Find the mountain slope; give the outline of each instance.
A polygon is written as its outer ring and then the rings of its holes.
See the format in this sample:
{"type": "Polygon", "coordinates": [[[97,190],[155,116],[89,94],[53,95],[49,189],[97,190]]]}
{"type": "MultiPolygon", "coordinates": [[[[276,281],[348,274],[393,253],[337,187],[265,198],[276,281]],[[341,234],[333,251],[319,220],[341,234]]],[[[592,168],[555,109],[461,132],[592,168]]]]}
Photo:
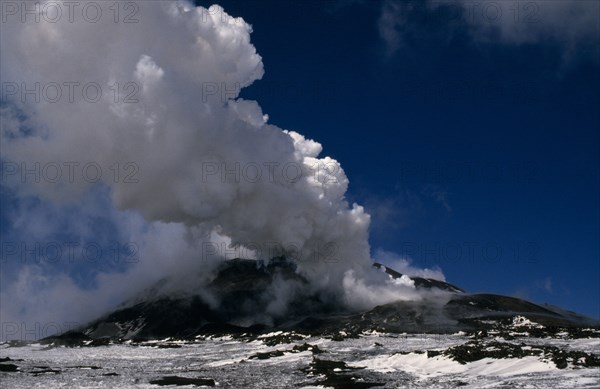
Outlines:
{"type": "MultiPolygon", "coordinates": [[[[576,314],[549,306],[542,306],[521,299],[491,294],[468,294],[458,287],[439,280],[411,277],[416,288],[431,291],[419,301],[400,301],[378,306],[366,312],[345,312],[319,293],[291,295],[285,314],[271,316],[266,320],[247,320],[248,317],[261,318],[260,313],[268,310],[276,296],[272,286],[278,282],[304,289],[309,282],[296,271],[295,264],[280,257],[268,262],[237,259],[224,262],[206,289],[204,295],[175,296],[156,293],[160,286],[154,286],[151,298],[144,300],[144,294],[113,312],[75,331],[45,340],[65,344],[95,341],[96,342],[169,338],[192,339],[202,335],[262,333],[275,330],[292,331],[317,335],[334,335],[344,333],[349,336],[372,330],[390,333],[452,333],[460,331],[517,331],[522,328],[551,334],[565,328],[575,332],[580,328],[593,327],[600,328],[600,323],[576,314]],[[536,325],[515,326],[514,320],[518,317],[536,325]],[[206,293],[216,299],[207,298],[206,293]]],[[[386,272],[392,278],[407,277],[376,262],[373,267],[386,272]]]]}

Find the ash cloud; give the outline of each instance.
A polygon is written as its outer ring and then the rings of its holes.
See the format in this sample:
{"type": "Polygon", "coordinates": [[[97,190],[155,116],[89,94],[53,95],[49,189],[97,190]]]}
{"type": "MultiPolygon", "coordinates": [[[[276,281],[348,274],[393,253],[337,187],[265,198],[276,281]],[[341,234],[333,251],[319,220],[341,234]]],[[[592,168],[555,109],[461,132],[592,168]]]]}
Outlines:
{"type": "MultiPolygon", "coordinates": [[[[56,236],[56,231],[66,224],[72,234],[98,234],[87,227],[102,217],[107,218],[116,237],[139,245],[139,261],[123,270],[98,272],[93,289],[79,286],[64,272],[41,265],[29,265],[2,279],[2,320],[12,322],[33,321],[86,321],[147,285],[170,275],[178,280],[172,290],[198,289],[211,275],[217,261],[229,255],[217,251],[215,261],[202,259],[207,243],[247,249],[258,260],[274,255],[295,256],[299,272],[310,281],[310,290],[328,290],[333,299],[361,307],[415,295],[414,286],[398,284],[380,273],[372,274],[368,234],[370,217],[361,206],[345,201],[348,179],[338,161],[321,155],[322,145],[295,132],[272,125],[257,102],[239,99],[241,89],[260,79],[264,72],[262,59],[250,41],[251,26],[242,19],[229,16],[220,8],[194,7],[190,2],[141,2],[136,23],[116,23],[109,16],[92,23],[63,18],[55,22],[25,22],[9,16],[2,26],[3,42],[0,77],[3,81],[1,145],[2,161],[5,167],[2,184],[18,202],[36,198],[40,206],[21,210],[10,219],[15,235],[40,227],[33,223],[16,228],[16,220],[38,220],[48,207],[56,207],[55,217],[46,219],[38,240],[56,236]],[[61,213],[72,206],[80,207],[80,224],[61,213]],[[272,251],[256,250],[256,244],[269,243],[272,251]]],[[[286,303],[299,287],[278,282],[273,287],[275,298],[265,314],[284,315],[286,303]]]]}

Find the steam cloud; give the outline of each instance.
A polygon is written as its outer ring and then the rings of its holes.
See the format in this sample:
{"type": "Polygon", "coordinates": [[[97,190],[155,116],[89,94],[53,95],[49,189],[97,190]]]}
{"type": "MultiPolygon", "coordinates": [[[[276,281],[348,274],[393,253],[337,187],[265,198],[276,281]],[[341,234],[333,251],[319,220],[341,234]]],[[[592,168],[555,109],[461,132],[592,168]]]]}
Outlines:
{"type": "MultiPolygon", "coordinates": [[[[1,60],[2,98],[2,159],[5,166],[3,184],[27,206],[11,212],[12,229],[42,240],[61,228],[99,240],[87,223],[99,217],[109,218],[119,239],[138,243],[140,261],[124,271],[99,272],[94,288],[82,287],[64,273],[48,273],[43,265],[28,266],[2,281],[2,321],[87,321],[149,282],[167,275],[179,274],[182,288],[196,285],[198,278],[184,278],[199,268],[207,275],[214,265],[204,257],[208,249],[218,257],[234,257],[233,248],[246,248],[252,257],[265,259],[278,254],[296,257],[300,272],[310,280],[312,289],[327,288],[342,301],[360,308],[400,298],[418,298],[412,285],[401,285],[372,270],[368,234],[370,218],[361,206],[348,204],[344,197],[349,182],[338,161],[320,156],[322,145],[299,134],[270,124],[257,102],[238,98],[242,89],[263,77],[263,62],[250,41],[251,26],[240,18],[233,18],[217,7],[203,8],[184,2],[141,2],[137,23],[115,23],[108,8],[96,23],[69,21],[66,15],[56,22],[23,23],[17,16],[3,24],[3,44],[1,60]],[[22,168],[33,169],[37,164],[55,179],[34,180],[35,173],[23,174],[22,168]],[[73,214],[64,211],[77,204],[81,205],[73,214]],[[215,248],[227,247],[231,255],[215,248]]],[[[286,294],[293,292],[277,284],[278,299],[269,308],[278,314],[285,311],[286,294]]]]}

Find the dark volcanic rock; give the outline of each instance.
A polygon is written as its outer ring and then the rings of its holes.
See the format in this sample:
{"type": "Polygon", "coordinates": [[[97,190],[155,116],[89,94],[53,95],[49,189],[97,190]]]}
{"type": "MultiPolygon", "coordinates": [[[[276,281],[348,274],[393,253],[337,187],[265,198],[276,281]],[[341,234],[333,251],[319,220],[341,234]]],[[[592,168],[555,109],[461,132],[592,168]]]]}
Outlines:
{"type": "Polygon", "coordinates": [[[9,362],[21,362],[24,360],[22,359],[11,359],[10,357],[6,357],[4,358],[0,358],[0,372],[15,372],[19,371],[19,367],[17,365],[10,363],[6,363],[9,362]]]}
{"type": "Polygon", "coordinates": [[[296,341],[304,339],[304,336],[297,334],[293,333],[286,332],[288,333],[283,333],[267,336],[263,336],[260,338],[265,345],[270,346],[274,346],[280,344],[287,344],[292,343],[296,341]]]}
{"type": "Polygon", "coordinates": [[[36,370],[29,372],[33,375],[50,374],[61,374],[61,372],[62,371],[49,368],[45,368],[45,369],[36,370]]]}
{"type": "MultiPolygon", "coordinates": [[[[292,333],[319,335],[338,340],[359,336],[362,332],[372,330],[393,333],[453,333],[461,331],[485,337],[491,331],[506,339],[517,336],[521,333],[539,337],[556,335],[565,331],[572,337],[600,336],[600,331],[585,328],[600,329],[600,322],[555,307],[538,305],[518,298],[489,294],[469,294],[449,283],[431,279],[411,277],[418,289],[429,289],[421,301],[400,301],[378,306],[367,312],[344,312],[317,294],[292,297],[285,316],[274,318],[271,325],[243,325],[244,320],[266,310],[277,296],[276,289],[271,289],[272,285],[280,281],[304,291],[307,280],[296,272],[295,264],[280,257],[267,262],[237,259],[223,262],[204,292],[218,297],[218,308],[211,307],[200,295],[180,297],[155,293],[160,285],[153,287],[152,297],[147,300],[141,297],[81,329],[45,339],[43,342],[55,346],[100,346],[125,340],[139,341],[170,338],[191,340],[209,336],[231,335],[235,337],[254,337],[267,332],[282,330],[287,337],[292,333]],[[523,317],[537,324],[533,326],[514,326],[513,319],[523,317]]],[[[399,278],[402,274],[380,264],[373,264],[377,269],[384,270],[390,277],[399,278]]],[[[298,340],[298,335],[293,339],[272,339],[274,344],[298,340]]]]}
{"type": "Polygon", "coordinates": [[[174,385],[179,386],[189,385],[202,386],[215,386],[215,380],[208,378],[190,378],[174,376],[167,376],[160,379],[150,381],[150,385],[151,384],[162,386],[174,385]]]}
{"type": "Polygon", "coordinates": [[[385,385],[385,383],[373,382],[368,382],[352,372],[363,369],[355,367],[349,367],[345,362],[341,361],[326,360],[314,358],[312,362],[307,368],[302,370],[309,375],[319,377],[313,385],[320,385],[337,389],[359,389],[376,387],[385,385]]]}
{"type": "Polygon", "coordinates": [[[575,350],[564,350],[555,346],[543,345],[527,345],[524,343],[517,344],[497,341],[486,341],[474,340],[464,344],[451,347],[443,351],[428,350],[426,355],[430,358],[440,355],[444,355],[453,359],[462,364],[477,361],[486,358],[498,359],[511,358],[522,358],[528,356],[533,356],[542,357],[551,361],[560,369],[566,368],[569,364],[578,367],[600,367],[600,356],[575,350]]]}
{"type": "Polygon", "coordinates": [[[6,357],[4,358],[0,358],[0,363],[12,361],[23,361],[23,359],[11,359],[10,357],[6,357]]]}
{"type": "MultiPolygon", "coordinates": [[[[158,297],[119,309],[77,332],[73,331],[58,337],[48,338],[62,345],[80,344],[91,339],[153,339],[170,337],[179,338],[192,338],[199,335],[258,333],[264,331],[265,326],[242,327],[231,323],[238,319],[252,315],[272,301],[272,296],[265,294],[274,279],[279,277],[287,282],[306,283],[306,280],[295,272],[295,266],[292,262],[281,259],[275,259],[267,263],[251,260],[236,259],[224,262],[215,278],[209,285],[207,289],[219,297],[219,307],[216,311],[200,296],[178,297],[158,297]]],[[[300,311],[309,301],[298,301],[295,305],[300,311]]]]}
{"type": "Polygon", "coordinates": [[[9,364],[4,363],[0,364],[0,372],[14,372],[18,371],[18,366],[13,364],[9,364]]]}
{"type": "Polygon", "coordinates": [[[45,338],[40,341],[41,344],[51,344],[54,346],[77,347],[90,342],[92,339],[88,336],[80,332],[76,331],[70,331],[63,334],[49,337],[45,338]]]}
{"type": "Polygon", "coordinates": [[[247,359],[268,359],[283,356],[287,353],[297,353],[307,351],[311,351],[313,355],[322,353],[323,351],[319,349],[319,347],[315,345],[311,345],[307,343],[302,344],[294,346],[291,350],[275,350],[267,352],[259,352],[252,355],[247,359]]]}

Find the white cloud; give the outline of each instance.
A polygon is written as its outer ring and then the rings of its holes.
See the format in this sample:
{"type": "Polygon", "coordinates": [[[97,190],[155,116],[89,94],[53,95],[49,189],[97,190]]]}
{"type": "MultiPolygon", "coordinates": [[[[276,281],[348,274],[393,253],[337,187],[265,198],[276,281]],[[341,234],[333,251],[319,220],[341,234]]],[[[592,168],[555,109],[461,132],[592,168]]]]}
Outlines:
{"type": "Polygon", "coordinates": [[[413,283],[406,279],[394,280],[382,274],[376,282],[369,282],[362,278],[357,276],[351,269],[345,273],[344,280],[344,289],[347,291],[346,298],[350,305],[358,309],[369,309],[376,305],[391,303],[395,301],[407,301],[411,300],[416,301],[421,300],[422,296],[417,292],[413,283]]]}
{"type": "Polygon", "coordinates": [[[442,271],[439,267],[434,267],[433,269],[416,267],[412,263],[412,259],[393,252],[379,249],[374,253],[374,259],[382,264],[386,265],[402,274],[417,277],[433,279],[445,281],[445,277],[442,271]]]}
{"type": "MultiPolygon", "coordinates": [[[[17,92],[3,96],[1,152],[4,161],[39,171],[21,181],[23,170],[2,181],[22,201],[32,197],[42,202],[38,208],[24,210],[13,220],[22,220],[19,232],[38,231],[40,236],[57,231],[68,220],[60,217],[60,207],[80,206],[80,215],[103,215],[110,220],[125,241],[138,243],[141,261],[120,272],[98,272],[94,288],[81,288],[63,272],[49,272],[43,268],[26,266],[12,279],[2,279],[2,321],[87,320],[116,300],[163,276],[178,274],[179,285],[194,285],[198,273],[211,271],[197,260],[206,239],[221,239],[234,245],[275,244],[281,254],[291,245],[300,250],[299,264],[302,272],[318,286],[342,291],[345,270],[353,268],[358,276],[371,265],[368,240],[369,216],[358,204],[349,205],[343,197],[349,183],[339,163],[328,157],[319,158],[320,144],[270,124],[257,103],[238,99],[240,89],[263,77],[263,62],[250,41],[251,27],[244,20],[182,2],[141,2],[137,23],[115,23],[112,17],[103,17],[94,24],[79,19],[72,23],[65,17],[56,22],[22,22],[15,17],[2,24],[1,80],[17,86],[17,92]],[[43,218],[44,208],[58,207],[58,218],[43,218]],[[52,179],[46,168],[59,166],[62,174],[52,179]],[[38,92],[21,94],[38,86],[38,92]],[[101,199],[94,197],[104,187],[101,199]]],[[[83,223],[71,227],[73,234],[90,235],[88,227],[83,223]]],[[[109,3],[94,2],[105,8],[102,15],[112,15],[109,3]]],[[[93,225],[93,218],[82,218],[93,225]]]]}
{"type": "MultiPolygon", "coordinates": [[[[71,23],[66,17],[57,22],[22,23],[17,17],[2,24],[2,55],[0,59],[0,78],[19,89],[3,98],[1,142],[2,160],[39,171],[22,180],[23,170],[2,181],[22,203],[34,197],[40,204],[18,210],[11,216],[15,233],[44,241],[67,225],[70,233],[96,240],[95,218],[106,218],[116,237],[139,246],[139,263],[95,273],[94,286],[82,287],[68,271],[52,271],[41,265],[24,266],[10,277],[3,276],[0,295],[2,320],[13,323],[84,322],[162,277],[173,276],[177,280],[173,288],[196,291],[213,270],[214,262],[202,260],[203,242],[222,243],[228,248],[216,257],[232,257],[230,246],[275,245],[278,252],[258,253],[266,257],[289,252],[290,245],[299,252],[299,269],[312,282],[311,289],[326,288],[353,307],[366,307],[396,299],[419,298],[413,288],[367,273],[372,264],[368,239],[370,217],[361,206],[345,201],[348,180],[340,164],[330,157],[320,157],[321,144],[271,124],[258,103],[239,99],[240,90],[263,77],[263,61],[250,41],[251,26],[239,18],[232,18],[219,8],[210,11],[187,2],[141,1],[137,23],[115,23],[112,17],[102,17],[96,24],[81,20],[71,23]],[[63,171],[54,181],[45,168],[59,166],[63,171]],[[62,88],[62,96],[56,99],[55,86],[62,88]],[[67,214],[62,211],[76,207],[80,210],[67,214]]],[[[283,313],[289,296],[295,289],[276,284],[273,290],[285,293],[268,308],[275,316],[283,313]]],[[[440,271],[426,269],[417,271],[405,259],[399,259],[400,271],[444,279],[440,271]]],[[[93,2],[104,7],[103,15],[112,15],[109,2],[93,2]]]]}
{"type": "MultiPolygon", "coordinates": [[[[79,82],[83,84],[94,82],[104,89],[102,97],[92,104],[77,93],[74,104],[63,99],[55,103],[23,101],[14,95],[8,102],[35,119],[36,128],[45,128],[46,136],[3,136],[1,153],[7,160],[25,162],[29,167],[39,161],[43,167],[54,162],[75,161],[81,164],[92,161],[100,166],[104,173],[100,182],[109,187],[115,207],[138,211],[146,220],[212,226],[233,239],[234,244],[257,242],[295,243],[302,248],[306,260],[318,252],[318,246],[337,241],[341,266],[365,266],[369,261],[368,232],[369,218],[359,206],[349,206],[344,197],[348,181],[339,163],[329,157],[319,158],[320,144],[267,123],[258,103],[237,99],[240,89],[263,77],[263,63],[250,41],[251,27],[241,19],[182,3],[184,7],[175,7],[173,2],[148,2],[142,4],[138,24],[113,23],[112,18],[103,18],[97,23],[69,23],[66,19],[56,23],[23,23],[14,21],[3,24],[3,36],[11,36],[3,42],[2,79],[20,84],[79,82]],[[133,183],[124,181],[126,171],[116,181],[112,170],[117,162],[123,167],[131,161],[138,172],[133,183]],[[134,103],[123,103],[129,92],[134,93],[134,103]],[[122,90],[128,82],[133,82],[132,90],[122,90]],[[120,83],[116,96],[114,90],[116,83],[120,83]]],[[[65,184],[64,178],[59,184],[46,182],[13,185],[16,191],[52,200],[76,197],[92,186],[83,180],[65,184]]],[[[306,268],[314,276],[323,272],[306,268]]],[[[309,266],[320,266],[324,261],[315,261],[309,266]]]]}
{"type": "Polygon", "coordinates": [[[393,54],[407,43],[407,39],[414,39],[415,32],[410,24],[427,22],[428,28],[438,29],[451,36],[457,28],[466,28],[473,41],[484,43],[497,43],[513,45],[551,43],[561,48],[563,59],[569,61],[580,55],[593,58],[597,55],[597,48],[600,31],[600,24],[598,17],[600,10],[600,3],[595,1],[521,1],[509,2],[486,0],[481,1],[455,0],[428,0],[424,2],[410,2],[386,0],[382,6],[378,24],[381,37],[385,44],[387,52],[393,54]]]}
{"type": "Polygon", "coordinates": [[[380,36],[385,43],[386,53],[389,56],[393,55],[403,45],[401,28],[404,23],[406,23],[405,17],[405,13],[402,11],[400,3],[393,1],[387,0],[383,2],[380,18],[378,21],[378,27],[380,36]]]}

